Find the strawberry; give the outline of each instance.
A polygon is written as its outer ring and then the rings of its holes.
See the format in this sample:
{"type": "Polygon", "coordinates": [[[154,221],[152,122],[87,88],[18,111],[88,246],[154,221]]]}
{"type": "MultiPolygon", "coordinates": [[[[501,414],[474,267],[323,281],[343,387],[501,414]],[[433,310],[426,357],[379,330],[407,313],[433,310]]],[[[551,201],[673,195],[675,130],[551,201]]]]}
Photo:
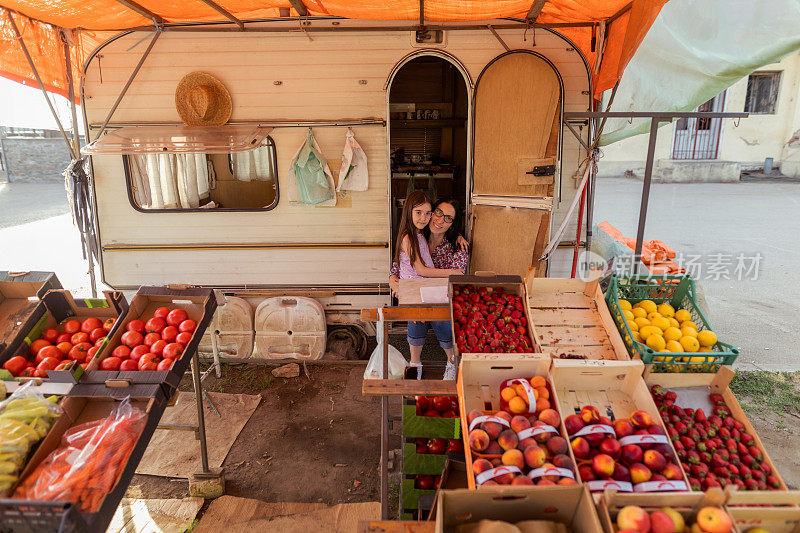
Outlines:
{"type": "Polygon", "coordinates": [[[752,473],[751,469],[747,466],[746,465],[742,465],[739,469],[741,477],[744,479],[748,479],[752,478],[752,473]]]}
{"type": "Polygon", "coordinates": [[[705,442],[703,440],[696,445],[696,450],[699,452],[705,452],[707,451],[707,447],[705,442]]]}
{"type": "Polygon", "coordinates": [[[749,453],[759,462],[763,460],[763,455],[759,449],[754,446],[750,445],[748,449],[749,453]]]}
{"type": "Polygon", "coordinates": [[[715,414],[708,418],[708,422],[709,422],[711,426],[718,430],[722,427],[722,418],[721,418],[715,414]]]}
{"type": "Polygon", "coordinates": [[[748,433],[742,431],[741,436],[741,442],[748,446],[753,445],[755,441],[753,436],[748,433]]]}
{"type": "Polygon", "coordinates": [[[672,427],[670,426],[667,431],[670,438],[673,442],[680,442],[680,436],[676,430],[672,427]]]}
{"type": "Polygon", "coordinates": [[[656,385],[651,386],[650,392],[654,398],[660,398],[664,396],[665,392],[664,388],[661,386],[656,384],[656,385]]]}
{"type": "Polygon", "coordinates": [[[758,483],[758,490],[768,490],[769,488],[764,480],[760,480],[756,483],[758,483]]]}
{"type": "Polygon", "coordinates": [[[724,427],[723,427],[719,429],[718,433],[719,437],[725,440],[731,438],[731,434],[730,430],[724,427]]]}
{"type": "Polygon", "coordinates": [[[720,454],[712,454],[712,460],[711,462],[712,466],[717,467],[722,467],[727,465],[728,464],[727,460],[722,458],[720,454]]]}
{"type": "Polygon", "coordinates": [[[692,421],[694,421],[694,409],[690,408],[685,408],[684,411],[684,416],[692,421]]]}
{"type": "Polygon", "coordinates": [[[701,482],[697,479],[693,478],[689,478],[690,491],[694,491],[701,492],[702,490],[701,482]]]}
{"type": "Polygon", "coordinates": [[[740,476],[740,468],[735,465],[729,465],[729,469],[730,477],[736,477],[740,476]]]}
{"type": "Polygon", "coordinates": [[[721,485],[716,479],[709,477],[705,477],[702,482],[702,486],[706,489],[710,488],[711,487],[721,487],[721,485]]]}
{"type": "MultiPolygon", "coordinates": [[[[676,454],[678,458],[682,461],[687,458],[687,453],[685,449],[681,448],[680,450],[676,450],[676,454]]],[[[675,443],[678,444],[680,443],[675,443]]]]}
{"type": "Polygon", "coordinates": [[[686,436],[683,436],[679,438],[687,451],[692,450],[694,450],[695,446],[695,441],[686,436]]]}
{"type": "Polygon", "coordinates": [[[694,420],[697,422],[705,423],[707,420],[706,416],[703,410],[699,408],[695,411],[694,416],[694,420]]]}
{"type": "Polygon", "coordinates": [[[740,442],[737,443],[737,448],[739,456],[742,457],[749,454],[749,450],[748,450],[747,446],[746,446],[740,442]]]}
{"type": "Polygon", "coordinates": [[[746,479],[744,480],[744,484],[745,490],[757,490],[758,486],[758,485],[757,481],[751,478],[752,479],[746,479]]]}
{"type": "Polygon", "coordinates": [[[731,429],[735,429],[734,424],[735,420],[730,416],[726,416],[723,420],[723,423],[726,428],[731,429]]]}
{"type": "Polygon", "coordinates": [[[740,442],[741,440],[741,434],[738,430],[734,428],[731,432],[732,437],[736,442],[740,442]]]}
{"type": "Polygon", "coordinates": [[[667,391],[664,396],[665,396],[665,400],[666,399],[673,401],[673,402],[677,400],[677,394],[673,391],[667,391]]]}
{"type": "Polygon", "coordinates": [[[738,449],[738,443],[731,438],[730,438],[725,441],[725,446],[731,454],[733,454],[737,453],[738,449]]]}
{"type": "Polygon", "coordinates": [[[698,431],[696,429],[692,428],[687,432],[687,436],[694,441],[697,442],[700,440],[700,435],[698,431]]]}
{"type": "Polygon", "coordinates": [[[766,475],[762,472],[759,470],[752,470],[752,477],[758,481],[762,481],[766,479],[766,475]]]}
{"type": "Polygon", "coordinates": [[[769,475],[766,479],[766,483],[772,487],[776,489],[780,488],[780,483],[777,477],[773,475],[769,475]]]}
{"type": "Polygon", "coordinates": [[[690,464],[694,464],[695,465],[700,463],[700,458],[699,454],[695,451],[694,450],[690,450],[688,451],[687,452],[687,460],[690,464]]]}
{"type": "MultiPolygon", "coordinates": [[[[696,478],[704,478],[708,472],[707,469],[702,469],[700,464],[695,464],[690,466],[690,471],[692,476],[696,478]]],[[[701,465],[704,466],[706,465],[701,465]]]]}
{"type": "Polygon", "coordinates": [[[706,451],[701,453],[700,454],[701,461],[705,464],[707,464],[711,463],[712,459],[712,454],[706,451]]]}
{"type": "Polygon", "coordinates": [[[742,431],[744,431],[745,428],[743,423],[737,420],[734,420],[734,426],[737,430],[742,431]]]}
{"type": "Polygon", "coordinates": [[[723,398],[721,395],[713,393],[709,395],[709,398],[712,404],[716,406],[725,406],[725,403],[723,398]]]}
{"type": "Polygon", "coordinates": [[[734,482],[733,483],[740,488],[744,488],[745,484],[741,479],[736,479],[732,481],[734,482]]]}
{"type": "Polygon", "coordinates": [[[765,462],[761,462],[760,467],[760,468],[764,473],[768,475],[772,473],[772,469],[769,464],[765,462]]]}
{"type": "Polygon", "coordinates": [[[677,430],[680,435],[685,435],[687,434],[689,429],[687,425],[684,422],[680,421],[675,424],[675,429],[677,430]]]}

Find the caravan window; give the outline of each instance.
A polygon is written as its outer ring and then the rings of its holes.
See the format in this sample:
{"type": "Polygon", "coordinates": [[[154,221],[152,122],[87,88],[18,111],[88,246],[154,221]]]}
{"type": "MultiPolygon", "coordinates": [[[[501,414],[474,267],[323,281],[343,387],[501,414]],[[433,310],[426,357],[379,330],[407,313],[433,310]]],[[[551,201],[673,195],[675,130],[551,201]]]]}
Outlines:
{"type": "Polygon", "coordinates": [[[126,177],[130,201],[136,210],[149,211],[244,210],[271,210],[277,205],[279,196],[275,144],[268,136],[259,147],[249,151],[226,154],[142,154],[124,156],[126,177]]]}

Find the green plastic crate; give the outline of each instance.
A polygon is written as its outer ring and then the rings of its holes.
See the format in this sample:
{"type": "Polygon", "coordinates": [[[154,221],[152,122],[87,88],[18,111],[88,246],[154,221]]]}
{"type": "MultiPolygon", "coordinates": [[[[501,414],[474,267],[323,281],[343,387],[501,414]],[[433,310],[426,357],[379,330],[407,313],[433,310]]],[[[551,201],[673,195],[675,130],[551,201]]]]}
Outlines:
{"type": "Polygon", "coordinates": [[[425,438],[437,437],[438,438],[457,439],[461,438],[461,431],[460,418],[443,418],[418,416],[416,413],[416,407],[413,399],[405,401],[403,406],[402,433],[403,437],[414,438],[420,437],[425,438]]]}
{"type": "Polygon", "coordinates": [[[414,476],[408,476],[401,480],[401,493],[400,506],[403,511],[414,510],[419,509],[419,496],[426,494],[434,494],[436,490],[424,490],[415,488],[414,483],[414,476]]]}
{"type": "Polygon", "coordinates": [[[412,474],[441,475],[444,469],[445,463],[447,458],[447,454],[418,454],[416,451],[416,444],[413,442],[405,442],[403,446],[402,473],[406,474],[412,474]]]}
{"type": "Polygon", "coordinates": [[[702,352],[694,353],[656,352],[645,344],[635,341],[619,306],[619,300],[624,299],[633,304],[648,298],[657,304],[668,303],[676,309],[686,309],[700,329],[713,330],[705,316],[697,305],[695,282],[690,276],[631,276],[621,277],[615,274],[611,278],[605,297],[610,311],[619,328],[622,337],[632,357],[641,359],[645,364],[653,364],[653,372],[685,372],[714,373],[723,365],[732,365],[739,353],[738,348],[720,341],[712,347],[713,352],[702,352]],[[682,358],[692,358],[696,361],[681,361],[682,358]],[[663,360],[654,359],[662,356],[663,360]]]}

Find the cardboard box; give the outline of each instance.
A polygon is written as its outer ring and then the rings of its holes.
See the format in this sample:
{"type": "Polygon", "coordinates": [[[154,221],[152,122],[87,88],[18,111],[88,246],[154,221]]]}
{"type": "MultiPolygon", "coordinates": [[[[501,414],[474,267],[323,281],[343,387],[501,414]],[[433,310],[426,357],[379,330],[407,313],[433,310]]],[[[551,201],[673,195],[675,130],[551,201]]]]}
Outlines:
{"type": "Polygon", "coordinates": [[[745,532],[753,528],[761,528],[772,533],[797,533],[800,529],[800,491],[728,491],[728,497],[726,508],[733,519],[736,527],[745,532]]]}
{"type": "Polygon", "coordinates": [[[21,349],[23,344],[25,351],[34,339],[28,337],[30,332],[44,317],[46,310],[40,299],[48,290],[61,288],[61,284],[53,272],[23,272],[17,273],[5,271],[0,271],[0,365],[12,357],[21,349]]]}
{"type": "Polygon", "coordinates": [[[547,520],[564,523],[573,533],[600,533],[602,529],[590,494],[583,485],[536,487],[525,488],[513,487],[505,487],[482,491],[461,490],[441,491],[437,504],[436,523],[436,533],[453,533],[458,525],[479,521],[483,519],[500,520],[512,523],[527,520],[547,520]]]}

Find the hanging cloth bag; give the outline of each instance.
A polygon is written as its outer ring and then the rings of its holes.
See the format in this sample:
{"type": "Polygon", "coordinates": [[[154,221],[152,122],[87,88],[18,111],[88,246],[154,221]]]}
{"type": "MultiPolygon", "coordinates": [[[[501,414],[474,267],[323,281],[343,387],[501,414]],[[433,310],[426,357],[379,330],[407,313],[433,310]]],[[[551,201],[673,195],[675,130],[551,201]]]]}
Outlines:
{"type": "Polygon", "coordinates": [[[342,163],[339,175],[339,183],[336,191],[346,190],[359,191],[366,191],[368,188],[368,176],[367,159],[363,150],[355,139],[353,131],[348,129],[346,140],[342,155],[342,163]]]}
{"type": "Polygon", "coordinates": [[[304,204],[329,206],[336,205],[336,197],[333,178],[326,160],[314,138],[311,129],[309,128],[307,138],[290,163],[290,179],[295,180],[298,189],[300,200],[304,204]]]}

